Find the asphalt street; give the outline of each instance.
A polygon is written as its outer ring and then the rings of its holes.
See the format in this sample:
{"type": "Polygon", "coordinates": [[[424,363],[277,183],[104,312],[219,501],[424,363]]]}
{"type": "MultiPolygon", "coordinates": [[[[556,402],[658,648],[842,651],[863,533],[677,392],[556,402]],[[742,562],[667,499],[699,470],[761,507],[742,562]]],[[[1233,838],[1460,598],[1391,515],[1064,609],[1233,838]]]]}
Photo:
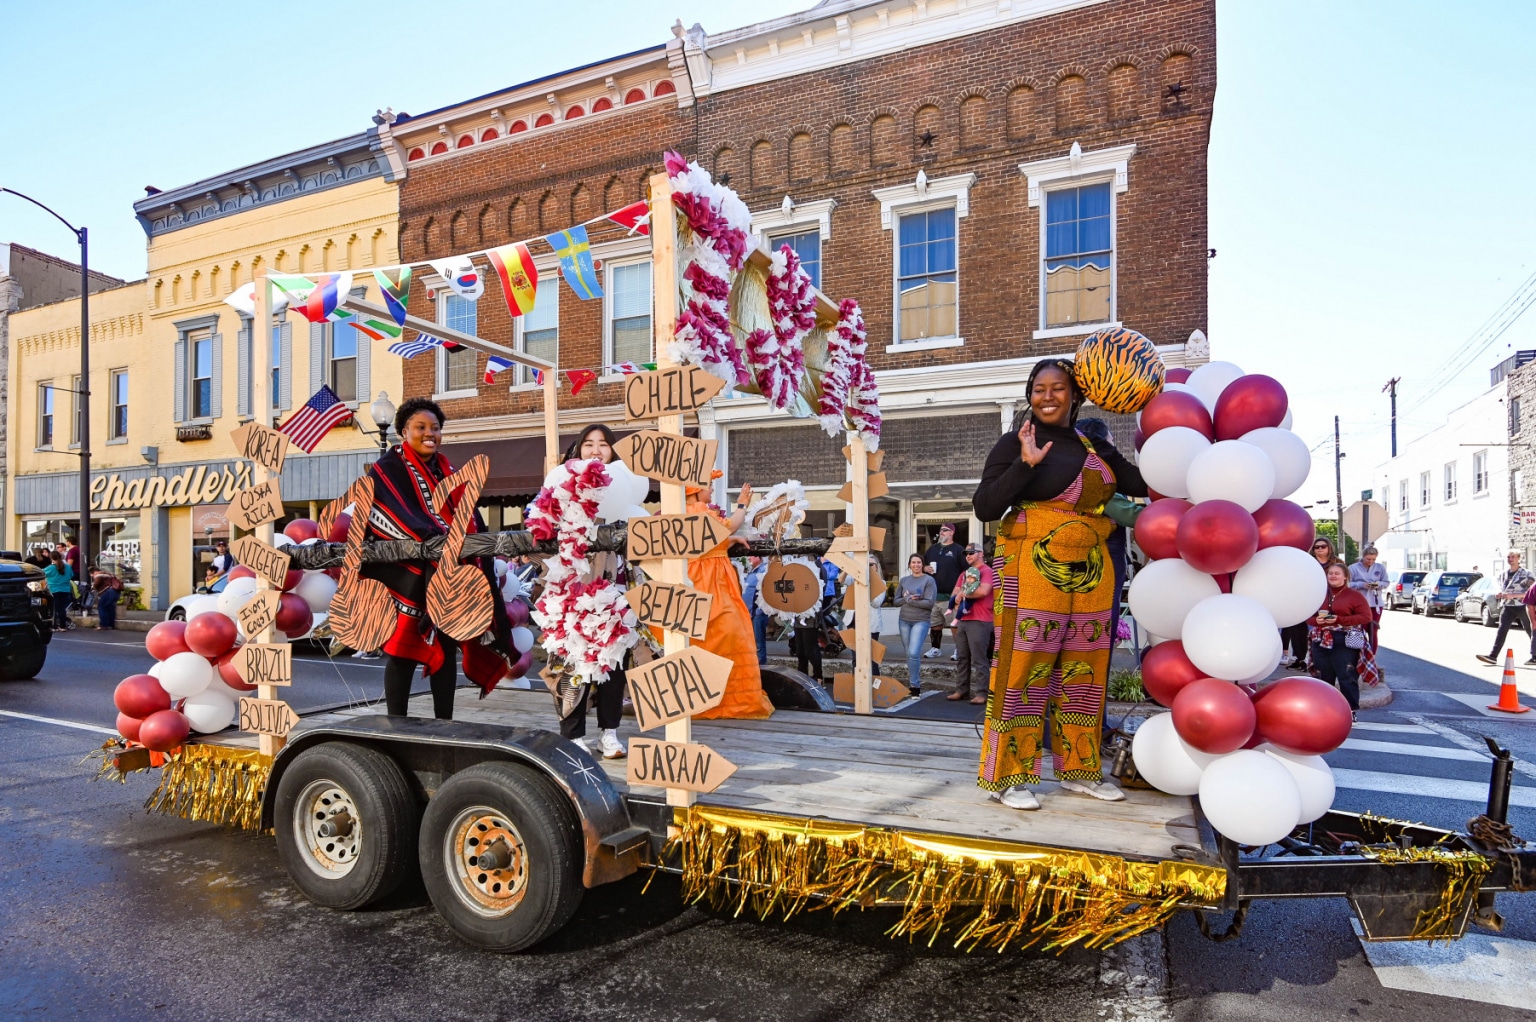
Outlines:
{"type": "MultiPolygon", "coordinates": [[[[891,913],[810,914],[788,923],[734,919],[683,905],[673,878],[643,876],[588,892],[573,923],[533,951],[503,958],[458,943],[417,887],[362,913],[333,913],[304,901],[278,865],[271,838],[144,813],[152,778],[93,782],[85,754],[102,742],[115,714],[109,697],[116,680],[150,664],[135,636],[76,632],[60,637],[37,681],[0,684],[0,854],[9,882],[0,913],[0,1016],[280,1019],[365,1014],[381,1018],[841,1019],[1260,1020],[1407,1019],[1471,1010],[1481,1022],[1532,1019],[1536,1003],[1536,895],[1502,895],[1498,907],[1508,921],[1502,936],[1476,932],[1455,944],[1361,944],[1341,899],[1257,903],[1240,938],[1219,945],[1200,936],[1187,913],[1157,932],[1106,952],[969,954],[887,939],[891,913]]],[[[1347,746],[1329,757],[1341,785],[1335,806],[1457,828],[1481,810],[1490,762],[1481,735],[1495,736],[1520,757],[1511,822],[1520,834],[1536,836],[1536,714],[1496,718],[1477,708],[1497,696],[1498,673],[1471,659],[1493,636],[1475,625],[1403,615],[1388,617],[1382,661],[1397,697],[1390,706],[1364,713],[1347,746]]],[[[297,658],[293,702],[302,708],[378,698],[381,672],[376,662],[336,661],[306,651],[297,658]]]]}

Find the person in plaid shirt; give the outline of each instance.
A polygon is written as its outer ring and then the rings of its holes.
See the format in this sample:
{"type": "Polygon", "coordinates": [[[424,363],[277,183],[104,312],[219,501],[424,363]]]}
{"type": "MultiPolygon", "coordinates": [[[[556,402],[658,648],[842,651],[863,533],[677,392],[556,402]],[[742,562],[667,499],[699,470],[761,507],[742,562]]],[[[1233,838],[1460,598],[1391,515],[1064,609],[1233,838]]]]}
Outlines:
{"type": "Polygon", "coordinates": [[[1500,615],[1498,633],[1491,653],[1487,655],[1477,655],[1477,659],[1488,665],[1496,665],[1498,655],[1510,630],[1517,627],[1525,631],[1532,642],[1531,655],[1525,664],[1536,665],[1536,637],[1532,636],[1523,603],[1526,594],[1536,582],[1536,577],[1521,565],[1521,552],[1512,550],[1507,555],[1508,569],[1500,575],[1499,584],[1500,615]]]}

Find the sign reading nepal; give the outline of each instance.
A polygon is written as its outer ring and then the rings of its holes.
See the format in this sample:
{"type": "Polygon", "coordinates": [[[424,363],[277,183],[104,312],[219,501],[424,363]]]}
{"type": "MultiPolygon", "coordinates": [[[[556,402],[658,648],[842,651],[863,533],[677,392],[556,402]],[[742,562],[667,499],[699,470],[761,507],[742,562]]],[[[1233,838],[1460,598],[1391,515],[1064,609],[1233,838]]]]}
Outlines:
{"type": "Polygon", "coordinates": [[[230,462],[223,467],[203,465],[191,466],[174,475],[161,474],[124,481],[117,474],[93,477],[90,489],[91,510],[120,510],[229,502],[237,492],[254,484],[249,462],[230,462]]]}

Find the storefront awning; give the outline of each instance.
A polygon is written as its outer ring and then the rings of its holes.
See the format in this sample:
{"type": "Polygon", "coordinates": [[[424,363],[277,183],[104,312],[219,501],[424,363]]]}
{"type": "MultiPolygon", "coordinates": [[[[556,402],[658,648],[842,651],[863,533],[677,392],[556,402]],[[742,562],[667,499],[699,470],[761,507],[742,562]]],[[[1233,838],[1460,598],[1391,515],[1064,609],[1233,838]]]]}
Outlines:
{"type": "MultiPolygon", "coordinates": [[[[455,468],[461,467],[465,462],[479,454],[486,454],[490,460],[490,472],[481,497],[521,497],[531,499],[541,487],[544,477],[545,442],[542,435],[482,441],[469,441],[443,444],[440,451],[455,468]]],[[[575,442],[579,434],[574,432],[560,434],[559,448],[562,453],[575,442]]],[[[615,437],[621,439],[637,430],[631,429],[615,429],[615,437]]],[[[698,437],[698,427],[686,427],[683,434],[690,437],[698,437]]]]}

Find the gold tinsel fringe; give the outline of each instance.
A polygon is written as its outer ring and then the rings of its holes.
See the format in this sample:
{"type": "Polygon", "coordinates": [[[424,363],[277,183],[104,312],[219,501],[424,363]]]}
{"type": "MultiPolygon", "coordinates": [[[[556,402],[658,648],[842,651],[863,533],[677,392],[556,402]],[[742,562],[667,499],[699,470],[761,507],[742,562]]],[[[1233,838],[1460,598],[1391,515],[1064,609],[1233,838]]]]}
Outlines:
{"type": "Polygon", "coordinates": [[[1476,852],[1450,849],[1437,845],[1403,848],[1393,845],[1361,847],[1361,855],[1388,865],[1421,862],[1430,862],[1439,866],[1445,882],[1436,905],[1418,913],[1411,939],[1421,940],[1456,939],[1462,935],[1461,921],[1467,912],[1470,901],[1477,896],[1483,878],[1492,870],[1492,861],[1476,852]]]}
{"type": "Polygon", "coordinates": [[[1077,943],[1092,948],[1107,947],[1156,927],[1180,907],[1217,907],[1227,887],[1225,870],[1182,862],[1132,862],[1114,856],[1007,843],[695,806],[676,810],[677,831],[667,849],[681,856],[684,896],[691,902],[705,901],[716,909],[788,918],[809,906],[838,912],[850,907],[901,906],[904,914],[888,932],[891,936],[926,937],[930,947],[947,929],[956,947],[1061,949],[1077,943]]]}
{"type": "Polygon", "coordinates": [[[162,770],[159,786],[145,803],[145,809],[196,821],[204,821],[256,831],[260,824],[261,799],[272,765],[272,758],[255,750],[208,744],[188,744],[170,756],[162,770]]]}
{"type": "Polygon", "coordinates": [[[767,295],[767,273],[749,261],[737,275],[732,285],[728,299],[728,306],[730,322],[739,345],[744,343],[746,337],[755,330],[762,329],[772,334],[773,322],[767,295]]]}

